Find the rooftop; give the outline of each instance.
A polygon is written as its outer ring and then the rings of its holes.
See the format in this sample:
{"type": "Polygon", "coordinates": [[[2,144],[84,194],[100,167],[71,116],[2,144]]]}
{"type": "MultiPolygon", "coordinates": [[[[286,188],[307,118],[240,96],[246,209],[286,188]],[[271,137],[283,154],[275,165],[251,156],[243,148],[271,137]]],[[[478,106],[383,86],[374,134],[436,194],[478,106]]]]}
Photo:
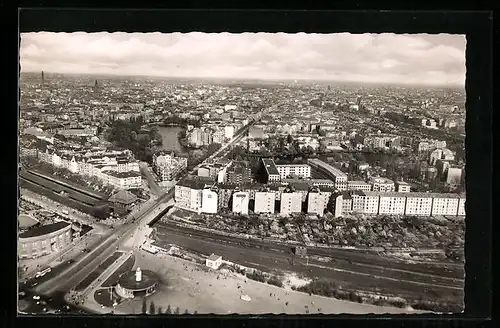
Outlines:
{"type": "Polygon", "coordinates": [[[221,259],[221,256],[213,254],[211,254],[208,258],[208,260],[215,261],[219,259],[220,257],[221,259]]]}
{"type": "Polygon", "coordinates": [[[343,177],[347,178],[347,174],[346,174],[340,170],[318,159],[308,159],[308,161],[309,163],[314,165],[327,171],[336,177],[343,177]]]}
{"type": "Polygon", "coordinates": [[[39,226],[41,227],[36,227],[20,234],[18,238],[28,238],[40,236],[52,233],[65,228],[70,225],[69,223],[60,221],[62,222],[58,222],[51,224],[45,225],[39,226]]]}
{"type": "Polygon", "coordinates": [[[108,201],[113,202],[121,203],[126,205],[134,203],[138,199],[137,196],[126,190],[120,190],[109,198],[108,201]]]}
{"type": "Polygon", "coordinates": [[[262,159],[263,164],[266,170],[269,175],[279,175],[279,171],[278,171],[274,162],[272,159],[262,159]]]}

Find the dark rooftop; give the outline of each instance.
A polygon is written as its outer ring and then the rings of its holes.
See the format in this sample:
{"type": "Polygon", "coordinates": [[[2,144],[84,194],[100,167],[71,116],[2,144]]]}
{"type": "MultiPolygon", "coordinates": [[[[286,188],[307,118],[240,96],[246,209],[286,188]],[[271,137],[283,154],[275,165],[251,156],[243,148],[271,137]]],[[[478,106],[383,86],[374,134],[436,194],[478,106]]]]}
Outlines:
{"type": "Polygon", "coordinates": [[[52,233],[62,229],[65,228],[70,225],[69,223],[65,222],[56,222],[56,223],[45,225],[39,226],[41,227],[36,227],[24,232],[19,235],[19,238],[28,238],[40,236],[52,233]]]}

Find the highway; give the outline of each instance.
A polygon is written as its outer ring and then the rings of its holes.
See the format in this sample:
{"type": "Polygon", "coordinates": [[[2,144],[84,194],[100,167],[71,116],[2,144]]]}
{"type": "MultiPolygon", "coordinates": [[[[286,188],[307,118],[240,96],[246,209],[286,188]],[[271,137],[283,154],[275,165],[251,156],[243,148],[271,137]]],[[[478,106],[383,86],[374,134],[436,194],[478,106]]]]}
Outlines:
{"type": "Polygon", "coordinates": [[[107,234],[103,239],[96,244],[88,254],[68,269],[52,279],[39,285],[34,289],[39,293],[45,295],[49,295],[57,291],[63,292],[67,292],[88,276],[94,270],[105,260],[115,252],[127,238],[134,234],[134,230],[142,224],[147,224],[154,216],[160,212],[159,206],[166,203],[173,197],[173,193],[166,193],[155,201],[150,207],[144,207],[132,223],[107,234]]]}

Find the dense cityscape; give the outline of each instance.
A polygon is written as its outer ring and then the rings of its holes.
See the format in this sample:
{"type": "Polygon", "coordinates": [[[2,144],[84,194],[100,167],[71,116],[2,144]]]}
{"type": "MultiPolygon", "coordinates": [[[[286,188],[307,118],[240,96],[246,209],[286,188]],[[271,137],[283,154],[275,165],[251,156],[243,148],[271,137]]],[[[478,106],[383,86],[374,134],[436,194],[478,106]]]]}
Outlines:
{"type": "Polygon", "coordinates": [[[465,215],[465,90],[458,88],[300,80],[265,80],[173,78],[54,73],[41,71],[20,74],[19,151],[19,312],[26,313],[199,314],[203,313],[411,313],[463,311],[465,215]]]}

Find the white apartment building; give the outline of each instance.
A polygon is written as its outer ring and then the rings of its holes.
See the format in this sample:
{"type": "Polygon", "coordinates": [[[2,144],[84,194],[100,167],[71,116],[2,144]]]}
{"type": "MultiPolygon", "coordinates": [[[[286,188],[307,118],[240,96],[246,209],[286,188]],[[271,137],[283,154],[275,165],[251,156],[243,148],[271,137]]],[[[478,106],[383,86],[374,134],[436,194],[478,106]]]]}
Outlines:
{"type": "Polygon", "coordinates": [[[280,215],[284,216],[288,216],[293,213],[300,213],[302,209],[302,194],[298,192],[284,192],[281,194],[280,215]]]}
{"type": "Polygon", "coordinates": [[[368,192],[371,191],[371,185],[363,181],[348,181],[347,184],[347,190],[359,190],[368,192]]]}
{"type": "Polygon", "coordinates": [[[175,205],[176,207],[191,211],[197,211],[201,209],[202,205],[203,196],[202,191],[205,185],[197,181],[190,179],[182,179],[179,183],[175,185],[175,195],[174,193],[175,205]]]}
{"type": "Polygon", "coordinates": [[[406,202],[405,215],[426,216],[430,216],[432,212],[432,208],[433,198],[426,193],[416,193],[418,192],[412,193],[408,192],[405,196],[406,196],[406,202]]]}
{"type": "Polygon", "coordinates": [[[119,172],[112,170],[104,170],[97,176],[101,179],[106,183],[122,189],[138,188],[142,187],[142,177],[140,173],[132,171],[126,172],[119,172]]]}
{"type": "Polygon", "coordinates": [[[352,202],[352,211],[355,212],[370,214],[378,214],[379,204],[379,194],[375,192],[368,192],[356,191],[351,194],[352,202]]]}
{"type": "Polygon", "coordinates": [[[406,182],[402,181],[398,181],[396,184],[396,191],[399,192],[410,192],[410,185],[406,182]]]}
{"type": "Polygon", "coordinates": [[[320,216],[323,216],[328,203],[328,199],[325,199],[325,196],[320,193],[319,190],[315,191],[314,190],[310,192],[309,192],[308,196],[307,205],[307,213],[310,214],[316,214],[320,216]]]}
{"type": "Polygon", "coordinates": [[[216,190],[212,190],[211,188],[206,188],[202,190],[202,212],[205,213],[215,214],[218,210],[218,194],[216,190]]]}
{"type": "Polygon", "coordinates": [[[275,193],[271,191],[257,191],[255,192],[254,213],[258,214],[263,213],[274,213],[275,211],[275,193]]]}
{"type": "Polygon", "coordinates": [[[466,199],[465,197],[461,197],[459,201],[458,210],[457,216],[464,216],[466,215],[466,211],[465,207],[466,199]]]}
{"type": "Polygon", "coordinates": [[[452,215],[456,216],[458,214],[459,202],[459,195],[455,194],[436,194],[433,199],[432,210],[432,216],[439,215],[452,215]]]}
{"type": "Polygon", "coordinates": [[[406,196],[403,194],[392,192],[394,193],[386,193],[380,194],[379,203],[379,209],[378,213],[381,214],[402,215],[405,214],[406,196]]]}
{"type": "Polygon", "coordinates": [[[248,192],[240,191],[233,193],[232,206],[232,211],[235,213],[243,214],[244,215],[248,215],[249,209],[249,204],[250,196],[248,192]]]}
{"type": "Polygon", "coordinates": [[[393,181],[389,179],[385,178],[377,177],[372,177],[371,180],[372,187],[372,191],[387,192],[394,192],[395,190],[395,185],[393,181]]]}
{"type": "Polygon", "coordinates": [[[304,178],[310,178],[311,176],[311,169],[309,165],[305,164],[278,164],[280,165],[276,165],[276,167],[280,175],[281,179],[284,179],[292,175],[304,178]]]}

